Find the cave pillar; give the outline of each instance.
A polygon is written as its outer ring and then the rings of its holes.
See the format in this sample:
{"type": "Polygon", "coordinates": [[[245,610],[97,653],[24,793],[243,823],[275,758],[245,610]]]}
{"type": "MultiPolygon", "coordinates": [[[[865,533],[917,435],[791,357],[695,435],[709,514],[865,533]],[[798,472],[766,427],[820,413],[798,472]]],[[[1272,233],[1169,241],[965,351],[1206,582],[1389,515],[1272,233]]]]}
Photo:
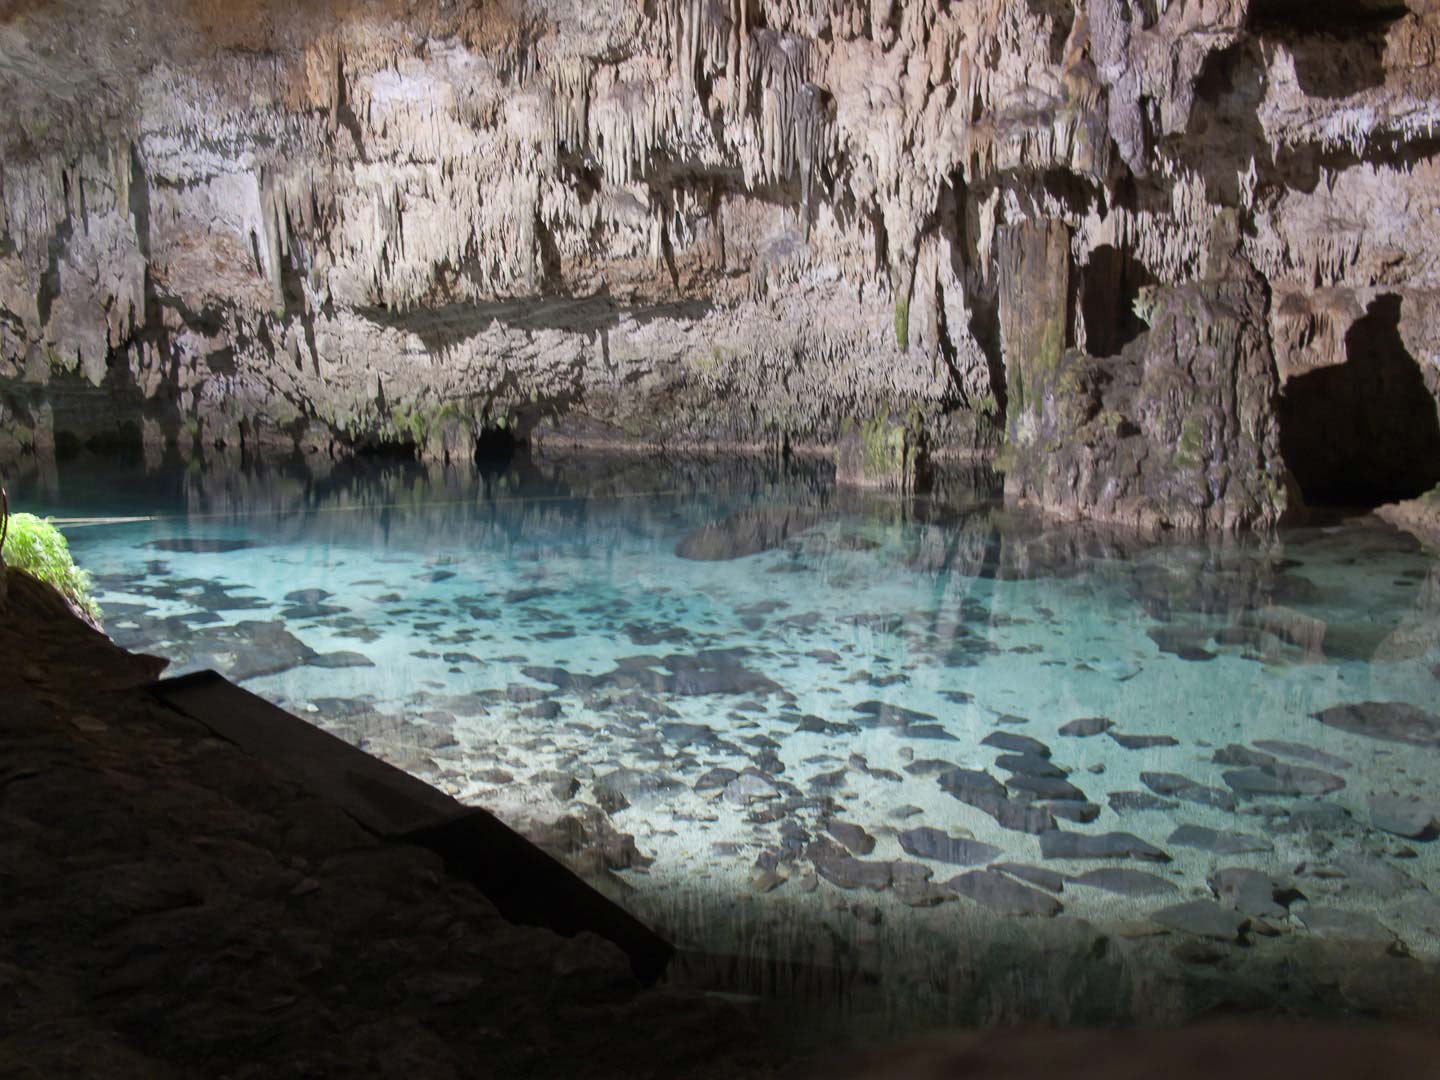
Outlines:
{"type": "Polygon", "coordinates": [[[1049,383],[1066,347],[1071,264],[1069,227],[1060,220],[1028,222],[1004,228],[999,239],[999,319],[1007,398],[1007,430],[1011,439],[1022,438],[1032,427],[1039,405],[1036,399],[1038,388],[1049,383]]]}

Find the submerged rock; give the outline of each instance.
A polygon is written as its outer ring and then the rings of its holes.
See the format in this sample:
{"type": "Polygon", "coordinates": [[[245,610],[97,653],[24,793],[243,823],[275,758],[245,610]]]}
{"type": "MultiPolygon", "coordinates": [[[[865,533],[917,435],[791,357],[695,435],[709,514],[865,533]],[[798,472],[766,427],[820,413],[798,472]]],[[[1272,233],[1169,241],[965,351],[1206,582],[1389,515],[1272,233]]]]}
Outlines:
{"type": "Polygon", "coordinates": [[[1149,896],[1178,891],[1178,885],[1166,879],[1143,871],[1124,868],[1101,868],[1073,877],[1070,883],[1094,888],[1124,896],[1149,896]]]}
{"type": "Polygon", "coordinates": [[[1167,844],[1196,848],[1218,854],[1237,854],[1253,852],[1267,852],[1273,850],[1273,845],[1264,838],[1236,832],[1220,831],[1191,824],[1182,824],[1168,837],[1167,844]]]}
{"type": "Polygon", "coordinates": [[[904,831],[899,834],[898,839],[903,850],[910,855],[963,866],[981,865],[990,862],[1003,853],[999,848],[971,839],[956,839],[939,829],[922,827],[904,831]]]}
{"type": "Polygon", "coordinates": [[[1238,793],[1247,795],[1320,796],[1346,787],[1345,779],[1311,767],[1276,764],[1241,770],[1229,771],[1223,774],[1227,784],[1238,793]]]}
{"type": "Polygon", "coordinates": [[[1375,739],[1429,747],[1440,746],[1440,716],[1403,702],[1366,702],[1362,703],[1333,706],[1312,715],[1322,723],[1350,733],[1375,739]]]}
{"type": "Polygon", "coordinates": [[[1091,737],[1106,732],[1114,726],[1113,721],[1103,717],[1087,717],[1073,720],[1061,726],[1058,730],[1061,736],[1082,738],[1091,737]]]}
{"type": "Polygon", "coordinates": [[[1212,901],[1202,899],[1169,907],[1153,913],[1150,918],[1161,926],[1187,934],[1227,942],[1235,942],[1249,923],[1248,917],[1236,911],[1224,907],[1212,901]]]}
{"type": "Polygon", "coordinates": [[[1090,834],[1054,830],[1040,834],[1041,854],[1048,859],[1132,858],[1146,861],[1169,862],[1171,857],[1160,849],[1129,833],[1121,832],[1090,834]]]}
{"type": "Polygon", "coordinates": [[[1008,915],[1033,915],[1052,918],[1063,910],[1063,904],[1053,896],[1027,886],[994,870],[977,870],[958,875],[945,883],[946,888],[1001,914],[1008,915]]]}

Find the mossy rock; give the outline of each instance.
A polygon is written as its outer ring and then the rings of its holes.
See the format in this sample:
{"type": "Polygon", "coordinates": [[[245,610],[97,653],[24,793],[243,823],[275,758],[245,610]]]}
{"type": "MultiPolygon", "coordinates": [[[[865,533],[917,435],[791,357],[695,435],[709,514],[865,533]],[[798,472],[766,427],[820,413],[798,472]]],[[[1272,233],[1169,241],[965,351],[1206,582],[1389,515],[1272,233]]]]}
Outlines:
{"type": "Polygon", "coordinates": [[[55,588],[80,611],[92,620],[98,621],[103,613],[90,592],[92,585],[90,575],[75,564],[64,535],[51,522],[27,513],[15,513],[9,517],[3,545],[3,561],[5,566],[25,573],[55,588]]]}

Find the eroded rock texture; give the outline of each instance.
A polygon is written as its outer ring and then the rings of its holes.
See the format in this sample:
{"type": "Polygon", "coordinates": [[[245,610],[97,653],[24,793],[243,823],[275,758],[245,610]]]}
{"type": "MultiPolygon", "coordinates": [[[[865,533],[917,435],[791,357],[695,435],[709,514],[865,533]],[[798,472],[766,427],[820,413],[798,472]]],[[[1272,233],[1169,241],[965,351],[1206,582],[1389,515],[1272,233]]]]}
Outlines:
{"type": "Polygon", "coordinates": [[[381,445],[461,457],[499,428],[542,440],[842,446],[842,476],[863,484],[907,484],[926,457],[1004,447],[1012,497],[1067,514],[1191,529],[1270,524],[1298,500],[1415,497],[1437,482],[1440,272],[1437,12],[1431,0],[922,0],[607,0],[331,0],[324,4],[10,0],[0,17],[0,458],[90,440],[338,454],[381,445]]]}

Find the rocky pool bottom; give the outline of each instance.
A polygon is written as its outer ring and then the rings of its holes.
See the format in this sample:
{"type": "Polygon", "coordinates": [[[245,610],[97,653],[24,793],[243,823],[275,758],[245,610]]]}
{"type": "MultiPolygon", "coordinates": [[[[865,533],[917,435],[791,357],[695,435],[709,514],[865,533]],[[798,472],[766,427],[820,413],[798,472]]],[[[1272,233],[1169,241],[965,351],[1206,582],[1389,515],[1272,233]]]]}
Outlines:
{"type": "Polygon", "coordinates": [[[942,497],[904,500],[844,494],[820,470],[760,463],[578,460],[457,473],[397,463],[340,469],[110,468],[80,461],[11,485],[17,507],[97,522],[70,530],[75,555],[96,574],[108,630],[122,646],[171,657],[173,673],[212,667],[328,730],[519,826],[693,953],[676,978],[789,1000],[821,1029],[880,1035],[936,1023],[1175,1021],[1222,1008],[1418,1017],[1434,1006],[1440,942],[1436,831],[1440,824],[1440,576],[1434,552],[1367,516],[1286,530],[1262,541],[1144,546],[1090,529],[1051,527],[1001,511],[983,477],[961,477],[942,497]]]}

